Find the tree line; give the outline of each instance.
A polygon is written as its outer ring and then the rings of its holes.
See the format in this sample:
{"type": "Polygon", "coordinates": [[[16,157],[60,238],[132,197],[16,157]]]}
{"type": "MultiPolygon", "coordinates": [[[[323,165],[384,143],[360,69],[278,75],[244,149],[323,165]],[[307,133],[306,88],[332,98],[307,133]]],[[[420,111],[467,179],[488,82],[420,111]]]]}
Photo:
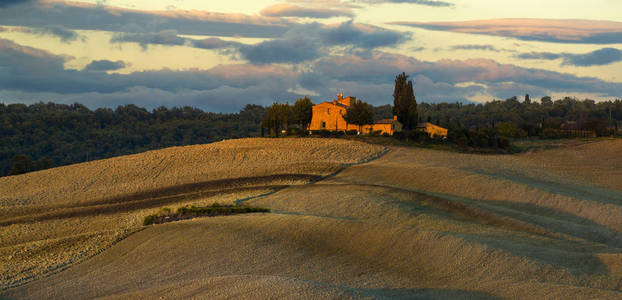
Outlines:
{"type": "MultiPolygon", "coordinates": [[[[0,176],[16,174],[86,161],[136,153],[165,147],[208,143],[229,138],[276,135],[293,127],[303,131],[311,121],[313,101],[304,96],[293,103],[275,103],[268,107],[248,104],[239,113],[213,113],[190,107],[160,107],[150,111],[134,105],[119,106],[115,109],[103,108],[92,110],[78,103],[70,105],[50,103],[38,103],[30,105],[0,103],[0,176]]],[[[428,138],[414,130],[419,122],[431,122],[448,129],[448,141],[465,147],[504,148],[510,144],[507,139],[527,137],[558,138],[560,132],[568,128],[593,132],[599,136],[619,135],[622,118],[622,100],[596,102],[588,99],[580,100],[568,97],[556,100],[546,96],[535,102],[526,94],[522,101],[515,97],[483,103],[417,103],[413,91],[415,83],[411,82],[404,72],[396,77],[393,95],[393,105],[373,106],[355,98],[344,117],[348,123],[364,126],[380,119],[392,118],[394,114],[404,126],[404,132],[397,134],[397,138],[428,138]]]]}
{"type": "Polygon", "coordinates": [[[151,111],[132,105],[119,106],[115,109],[103,108],[92,110],[80,104],[37,103],[32,105],[12,104],[7,105],[0,103],[0,176],[16,174],[86,161],[136,153],[165,147],[209,143],[225,139],[260,135],[260,123],[266,113],[266,108],[258,105],[247,105],[238,113],[213,113],[190,107],[158,108],[151,111]]]}

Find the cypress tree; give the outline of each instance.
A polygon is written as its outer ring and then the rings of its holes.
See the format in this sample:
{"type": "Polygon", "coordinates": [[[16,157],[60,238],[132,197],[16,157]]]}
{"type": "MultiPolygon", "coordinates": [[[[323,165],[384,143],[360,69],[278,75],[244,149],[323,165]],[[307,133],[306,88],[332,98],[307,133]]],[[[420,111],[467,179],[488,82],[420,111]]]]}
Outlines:
{"type": "Polygon", "coordinates": [[[408,76],[404,72],[396,76],[394,92],[393,94],[394,100],[393,114],[397,116],[397,120],[403,125],[405,129],[413,129],[416,127],[418,119],[417,105],[414,94],[412,81],[408,80],[408,76]]]}

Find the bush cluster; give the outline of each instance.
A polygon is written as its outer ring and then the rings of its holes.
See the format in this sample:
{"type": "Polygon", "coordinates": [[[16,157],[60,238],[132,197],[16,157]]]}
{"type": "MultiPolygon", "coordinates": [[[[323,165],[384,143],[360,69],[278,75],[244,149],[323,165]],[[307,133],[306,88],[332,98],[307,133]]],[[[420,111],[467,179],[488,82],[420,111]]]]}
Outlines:
{"type": "Polygon", "coordinates": [[[215,203],[210,206],[203,207],[191,206],[179,207],[174,214],[171,209],[166,207],[161,209],[158,213],[146,216],[143,221],[143,225],[158,224],[201,216],[218,216],[248,213],[263,212],[270,212],[270,209],[261,207],[255,207],[236,205],[223,205],[215,203]]]}

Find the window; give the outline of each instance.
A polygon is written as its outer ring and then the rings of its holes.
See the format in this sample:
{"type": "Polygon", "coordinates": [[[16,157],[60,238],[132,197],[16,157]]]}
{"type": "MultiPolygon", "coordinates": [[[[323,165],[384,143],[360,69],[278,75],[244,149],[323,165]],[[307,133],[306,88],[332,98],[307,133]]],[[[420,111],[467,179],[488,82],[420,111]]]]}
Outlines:
{"type": "Polygon", "coordinates": [[[328,109],[328,114],[330,114],[330,109],[328,109]]]}
{"type": "Polygon", "coordinates": [[[322,122],[321,124],[321,128],[326,128],[326,122],[322,122]]]}

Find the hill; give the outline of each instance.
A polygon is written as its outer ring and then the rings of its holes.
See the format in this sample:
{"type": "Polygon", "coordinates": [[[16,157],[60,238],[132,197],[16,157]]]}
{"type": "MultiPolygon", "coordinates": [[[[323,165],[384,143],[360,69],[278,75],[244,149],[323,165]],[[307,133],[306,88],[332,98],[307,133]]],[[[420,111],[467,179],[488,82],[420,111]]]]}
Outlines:
{"type": "MultiPolygon", "coordinates": [[[[503,298],[614,298],[621,297],[622,275],[621,253],[622,207],[621,140],[564,143],[553,149],[533,151],[517,155],[482,155],[447,152],[416,148],[391,147],[385,155],[381,147],[340,140],[298,139],[256,140],[252,148],[216,163],[219,156],[206,156],[204,163],[238,171],[214,172],[218,186],[210,189],[226,192],[176,203],[235,201],[270,208],[272,213],[195,219],[147,227],[124,238],[100,254],[53,275],[1,292],[0,297],[16,298],[175,297],[239,297],[243,295],[259,297],[400,298],[498,299],[503,298]],[[220,180],[240,176],[259,178],[278,174],[287,169],[298,175],[320,175],[324,179],[301,177],[280,184],[274,189],[267,184],[247,184],[259,190],[231,190],[220,180]],[[275,158],[268,154],[288,152],[280,166],[265,172],[260,167],[275,158]]],[[[37,225],[39,230],[53,230],[52,222],[83,222],[81,217],[16,223],[1,228],[3,236],[12,231],[32,232],[37,225]]],[[[64,183],[66,188],[55,187],[59,194],[75,195],[76,202],[89,200],[89,185],[64,183]]],[[[183,184],[195,177],[210,181],[202,173],[206,168],[186,172],[186,181],[162,180],[162,185],[154,184],[159,196],[179,195],[162,189],[164,184],[183,184]]],[[[95,214],[89,223],[117,222],[125,216],[138,217],[141,213],[131,212],[107,215],[107,221],[95,214]]],[[[34,195],[45,195],[45,191],[21,193],[14,189],[12,198],[25,201],[34,195]]],[[[73,200],[56,200],[39,196],[46,205],[72,205],[73,200]]],[[[242,140],[213,144],[213,152],[230,146],[246,144],[242,140]]],[[[68,172],[62,168],[22,175],[24,179],[47,172],[52,176],[68,172]]],[[[131,163],[120,163],[115,169],[121,174],[137,168],[131,163]]],[[[12,249],[41,242],[33,238],[30,242],[15,243],[12,249]]],[[[135,190],[119,188],[115,195],[120,197],[135,190]]],[[[48,247],[39,248],[38,253],[53,251],[49,243],[48,247]]],[[[184,191],[192,190],[197,186],[185,186],[184,191]]],[[[84,226],[88,223],[73,223],[74,227],[84,226]]]]}
{"type": "Polygon", "coordinates": [[[345,165],[355,163],[383,152],[383,147],[330,139],[306,139],[302,140],[284,139],[238,139],[203,145],[170,148],[137,154],[67,166],[19,175],[0,178],[0,258],[6,259],[0,266],[2,288],[25,282],[96,254],[133,232],[141,229],[144,216],[153,213],[163,206],[179,206],[190,204],[230,203],[234,200],[269,193],[288,185],[303,184],[337,171],[345,165]]]}

